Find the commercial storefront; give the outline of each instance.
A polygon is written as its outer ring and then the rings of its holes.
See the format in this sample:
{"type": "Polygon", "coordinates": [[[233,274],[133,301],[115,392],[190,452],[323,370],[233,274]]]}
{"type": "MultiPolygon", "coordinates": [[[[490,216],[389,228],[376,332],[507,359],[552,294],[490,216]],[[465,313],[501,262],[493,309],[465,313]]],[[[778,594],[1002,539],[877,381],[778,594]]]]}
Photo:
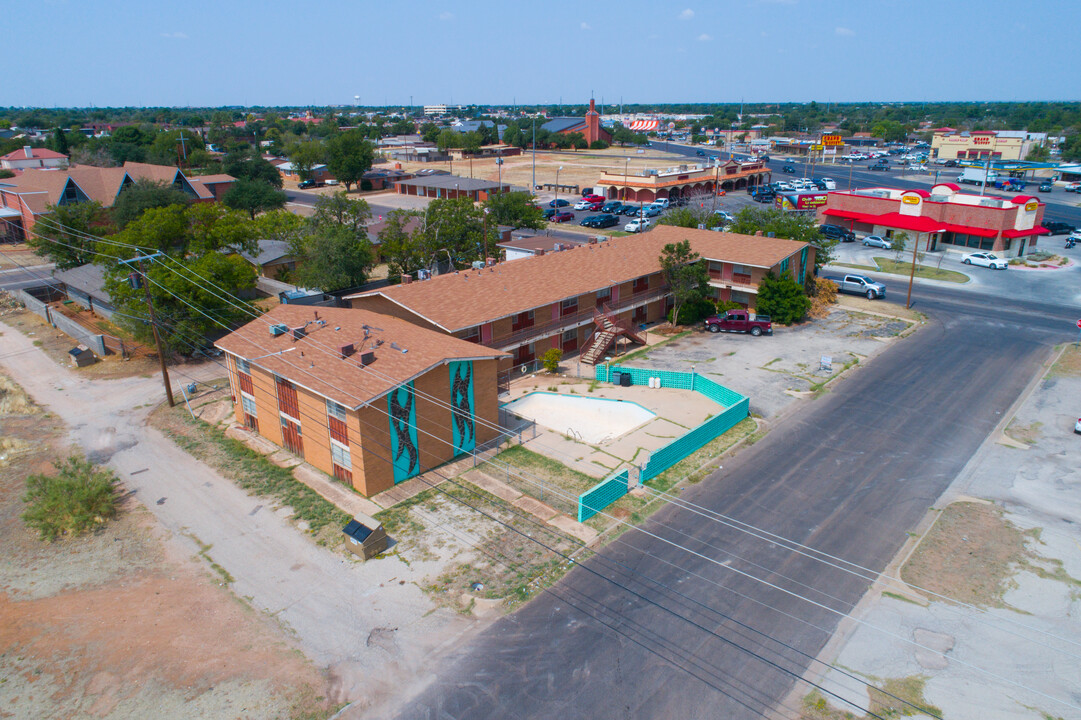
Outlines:
{"type": "Polygon", "coordinates": [[[993,160],[1023,160],[1040,138],[1046,139],[1046,135],[1017,132],[977,131],[959,131],[952,128],[939,128],[934,130],[931,145],[931,157],[936,158],[960,160],[985,160],[989,157],[993,160]]]}
{"type": "Polygon", "coordinates": [[[889,238],[903,231],[923,249],[933,251],[949,247],[993,251],[1009,258],[1036,250],[1038,237],[1048,232],[1041,225],[1045,208],[1044,204],[1034,197],[1021,195],[1010,198],[989,197],[962,193],[956,184],[942,183],[932,187],[931,191],[873,188],[829,193],[824,207],[819,210],[819,221],[843,226],[857,233],[873,234],[889,238]]]}

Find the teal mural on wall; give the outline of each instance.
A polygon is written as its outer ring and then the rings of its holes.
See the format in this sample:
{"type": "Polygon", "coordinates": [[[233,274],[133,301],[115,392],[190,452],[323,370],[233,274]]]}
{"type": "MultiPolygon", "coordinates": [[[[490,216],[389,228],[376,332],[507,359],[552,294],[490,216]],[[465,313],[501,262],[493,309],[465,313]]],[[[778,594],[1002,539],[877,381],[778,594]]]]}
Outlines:
{"type": "Polygon", "coordinates": [[[452,410],[453,441],[456,455],[473,451],[476,446],[473,381],[473,363],[469,361],[453,361],[448,364],[450,381],[450,395],[452,410]]]}
{"type": "Polygon", "coordinates": [[[398,387],[388,394],[388,405],[394,482],[399,483],[419,473],[420,469],[416,422],[416,399],[412,382],[398,387]]]}

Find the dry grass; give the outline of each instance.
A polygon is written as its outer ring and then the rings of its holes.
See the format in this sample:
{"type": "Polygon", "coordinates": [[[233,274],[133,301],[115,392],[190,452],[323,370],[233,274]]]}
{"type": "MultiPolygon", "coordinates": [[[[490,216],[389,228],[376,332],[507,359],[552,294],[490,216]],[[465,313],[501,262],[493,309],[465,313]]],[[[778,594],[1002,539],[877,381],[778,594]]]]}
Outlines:
{"type": "Polygon", "coordinates": [[[1035,445],[1040,437],[1041,433],[1042,423],[1038,421],[1025,425],[1018,423],[1015,418],[1005,430],[1005,434],[1013,439],[1028,445],[1035,445]]]}
{"type": "Polygon", "coordinates": [[[1081,377],[1081,344],[1075,343],[1066,346],[1062,354],[1050,370],[1049,375],[1059,377],[1081,377]]]}
{"type": "MultiPolygon", "coordinates": [[[[823,694],[816,690],[804,697],[799,720],[864,720],[875,717],[887,720],[901,717],[926,716],[915,708],[921,708],[927,711],[927,715],[942,716],[942,710],[928,703],[924,696],[926,678],[915,675],[902,678],[890,678],[883,681],[875,680],[878,686],[869,686],[870,701],[867,714],[858,716],[849,709],[840,709],[832,705],[823,694]]],[[[831,698],[832,702],[840,702],[831,698]]]]}
{"type": "Polygon", "coordinates": [[[991,505],[971,502],[957,502],[947,507],[902,568],[901,577],[905,582],[962,602],[983,606],[1004,607],[1003,595],[1010,588],[1012,575],[1029,557],[1025,534],[1005,519],[1001,510],[991,505]]]}
{"type": "Polygon", "coordinates": [[[811,306],[807,314],[810,318],[819,319],[824,318],[829,314],[831,307],[837,303],[838,293],[838,287],[836,282],[818,276],[815,280],[815,289],[814,294],[811,298],[811,306]]]}

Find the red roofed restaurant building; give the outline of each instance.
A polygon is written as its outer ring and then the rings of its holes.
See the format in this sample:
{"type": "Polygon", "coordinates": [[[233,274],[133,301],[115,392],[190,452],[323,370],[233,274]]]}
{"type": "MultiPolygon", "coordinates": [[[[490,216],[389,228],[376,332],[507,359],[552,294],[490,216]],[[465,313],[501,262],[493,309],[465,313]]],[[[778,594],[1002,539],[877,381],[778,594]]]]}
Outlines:
{"type": "Polygon", "coordinates": [[[888,238],[899,232],[905,232],[929,251],[954,247],[959,249],[993,251],[1005,257],[1019,256],[1036,249],[1038,236],[1048,232],[1041,225],[1046,205],[1034,197],[1023,195],[1007,198],[962,193],[956,184],[942,183],[932,187],[930,191],[875,188],[829,192],[826,204],[818,211],[819,221],[841,226],[858,233],[879,235],[888,238]]]}

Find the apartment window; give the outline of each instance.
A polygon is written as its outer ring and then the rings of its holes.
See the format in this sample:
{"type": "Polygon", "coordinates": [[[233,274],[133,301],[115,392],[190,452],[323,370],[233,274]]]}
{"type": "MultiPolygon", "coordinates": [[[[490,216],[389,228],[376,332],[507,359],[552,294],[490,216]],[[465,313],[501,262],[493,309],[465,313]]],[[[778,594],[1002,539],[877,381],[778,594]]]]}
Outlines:
{"type": "Polygon", "coordinates": [[[332,442],[330,447],[332,463],[346,469],[351,468],[351,454],[349,448],[332,442]]]}
{"type": "Polygon", "coordinates": [[[578,329],[573,329],[562,332],[561,341],[561,347],[564,352],[571,352],[578,349],[578,329]]]}
{"type": "Polygon", "coordinates": [[[531,310],[517,314],[512,321],[512,331],[516,331],[527,328],[532,327],[534,323],[534,312],[531,310]]]}
{"type": "Polygon", "coordinates": [[[250,363],[248,360],[241,358],[236,358],[236,366],[237,372],[246,374],[251,375],[251,370],[250,363]]]}
{"type": "Polygon", "coordinates": [[[252,430],[258,431],[257,407],[253,398],[243,395],[241,397],[244,419],[244,426],[252,430]]]}
{"type": "Polygon", "coordinates": [[[461,338],[466,341],[478,344],[481,342],[481,338],[480,327],[478,326],[469,329],[465,331],[461,338]]]}
{"type": "Polygon", "coordinates": [[[611,288],[603,288],[605,289],[598,290],[596,294],[596,306],[599,307],[611,301],[611,288]]]}
{"type": "Polygon", "coordinates": [[[565,316],[573,314],[577,312],[578,306],[577,298],[572,298],[574,299],[562,300],[560,312],[561,316],[565,316]]]}
{"type": "Polygon", "coordinates": [[[276,384],[279,408],[280,412],[295,419],[300,419],[299,407],[296,389],[291,382],[282,378],[276,378],[276,384]]]}
{"type": "Polygon", "coordinates": [[[348,429],[346,423],[347,412],[346,408],[328,399],[327,404],[328,426],[331,439],[348,447],[348,429]]]}
{"type": "Polygon", "coordinates": [[[644,276],[646,277],[641,277],[634,280],[632,288],[632,293],[637,293],[646,291],[649,287],[649,281],[648,276],[644,276]]]}

